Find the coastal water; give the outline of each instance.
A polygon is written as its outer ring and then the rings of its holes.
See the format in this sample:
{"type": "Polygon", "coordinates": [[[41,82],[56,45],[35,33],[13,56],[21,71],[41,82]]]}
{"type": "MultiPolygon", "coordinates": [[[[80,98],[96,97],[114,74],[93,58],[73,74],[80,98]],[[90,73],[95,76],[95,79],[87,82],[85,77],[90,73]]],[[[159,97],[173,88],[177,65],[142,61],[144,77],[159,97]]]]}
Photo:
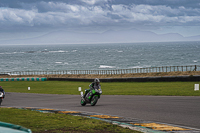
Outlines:
{"type": "Polygon", "coordinates": [[[0,72],[27,71],[43,71],[66,70],[88,70],[111,69],[118,69],[139,68],[152,67],[167,66],[171,66],[200,65],[200,42],[158,42],[156,43],[129,43],[107,44],[69,44],[43,45],[0,45],[0,72]]]}

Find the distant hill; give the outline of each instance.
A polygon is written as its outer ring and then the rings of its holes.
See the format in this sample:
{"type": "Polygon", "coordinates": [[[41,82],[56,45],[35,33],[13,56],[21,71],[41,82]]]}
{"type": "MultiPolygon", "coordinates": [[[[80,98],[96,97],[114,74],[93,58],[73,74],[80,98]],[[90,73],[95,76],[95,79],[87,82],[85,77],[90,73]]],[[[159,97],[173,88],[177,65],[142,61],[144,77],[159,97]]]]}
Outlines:
{"type": "Polygon", "coordinates": [[[178,41],[200,41],[200,35],[198,36],[184,37],[181,35],[177,33],[159,34],[149,31],[142,31],[134,29],[130,29],[132,30],[114,31],[110,30],[102,33],[79,33],[75,32],[63,31],[62,30],[48,33],[47,34],[32,38],[20,39],[6,40],[2,40],[1,39],[0,44],[62,44],[81,43],[122,43],[141,42],[159,42],[178,41]]]}

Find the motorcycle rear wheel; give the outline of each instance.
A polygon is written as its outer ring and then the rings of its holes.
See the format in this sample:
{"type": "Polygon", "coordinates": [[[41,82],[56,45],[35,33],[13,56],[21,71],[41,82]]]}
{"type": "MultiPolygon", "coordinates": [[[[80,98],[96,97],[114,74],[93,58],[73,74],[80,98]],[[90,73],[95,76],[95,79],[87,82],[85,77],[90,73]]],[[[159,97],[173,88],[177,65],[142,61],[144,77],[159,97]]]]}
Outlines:
{"type": "Polygon", "coordinates": [[[98,100],[98,96],[94,95],[91,99],[91,106],[95,106],[98,100]]]}

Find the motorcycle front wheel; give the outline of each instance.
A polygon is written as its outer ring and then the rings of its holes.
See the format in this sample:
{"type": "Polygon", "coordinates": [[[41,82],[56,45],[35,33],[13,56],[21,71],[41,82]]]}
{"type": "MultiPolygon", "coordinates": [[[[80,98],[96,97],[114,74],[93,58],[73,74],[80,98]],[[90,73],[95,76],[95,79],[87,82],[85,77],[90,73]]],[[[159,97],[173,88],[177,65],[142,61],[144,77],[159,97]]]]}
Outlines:
{"type": "Polygon", "coordinates": [[[86,102],[82,99],[81,98],[81,102],[80,102],[82,106],[85,106],[86,104],[86,102]]]}
{"type": "Polygon", "coordinates": [[[91,100],[91,106],[95,106],[98,100],[98,96],[94,95],[91,100]]]}
{"type": "Polygon", "coordinates": [[[0,98],[0,106],[2,102],[2,98],[0,98]]]}

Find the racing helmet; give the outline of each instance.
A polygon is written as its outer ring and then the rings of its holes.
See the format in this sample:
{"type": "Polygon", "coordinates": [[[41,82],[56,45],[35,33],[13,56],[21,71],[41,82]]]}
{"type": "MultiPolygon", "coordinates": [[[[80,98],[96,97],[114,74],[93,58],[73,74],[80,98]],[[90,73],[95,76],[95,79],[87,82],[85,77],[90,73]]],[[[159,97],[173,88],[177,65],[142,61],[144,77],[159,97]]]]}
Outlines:
{"type": "Polygon", "coordinates": [[[100,82],[101,81],[97,78],[95,78],[94,81],[94,83],[99,84],[100,82]]]}

